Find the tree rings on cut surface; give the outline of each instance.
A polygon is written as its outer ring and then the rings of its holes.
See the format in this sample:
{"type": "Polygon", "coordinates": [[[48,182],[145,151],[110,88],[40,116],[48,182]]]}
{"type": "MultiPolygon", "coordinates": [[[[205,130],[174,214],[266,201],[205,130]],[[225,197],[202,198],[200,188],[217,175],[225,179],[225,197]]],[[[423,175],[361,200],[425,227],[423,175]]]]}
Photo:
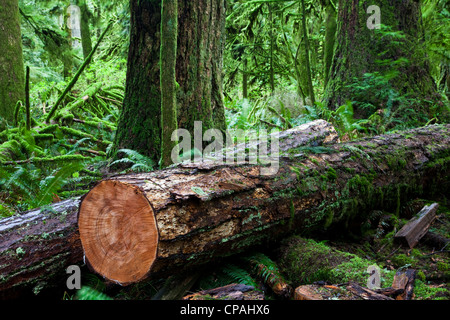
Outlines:
{"type": "Polygon", "coordinates": [[[84,197],[80,207],[78,224],[82,243],[86,260],[95,271],[109,280],[124,285],[136,282],[143,279],[149,272],[156,257],[159,237],[156,221],[152,207],[147,198],[138,187],[116,181],[102,181],[84,197]]]}

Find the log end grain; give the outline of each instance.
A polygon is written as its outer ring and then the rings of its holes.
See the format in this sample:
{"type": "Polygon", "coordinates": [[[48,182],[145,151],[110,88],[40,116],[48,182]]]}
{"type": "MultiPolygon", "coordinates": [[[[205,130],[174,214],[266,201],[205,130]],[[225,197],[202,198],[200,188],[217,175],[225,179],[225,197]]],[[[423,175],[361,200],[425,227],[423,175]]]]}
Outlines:
{"type": "Polygon", "coordinates": [[[96,272],[102,275],[108,280],[124,285],[139,281],[146,277],[156,259],[159,235],[152,207],[146,197],[138,187],[116,181],[102,181],[83,198],[80,208],[78,224],[86,262],[96,272]]]}

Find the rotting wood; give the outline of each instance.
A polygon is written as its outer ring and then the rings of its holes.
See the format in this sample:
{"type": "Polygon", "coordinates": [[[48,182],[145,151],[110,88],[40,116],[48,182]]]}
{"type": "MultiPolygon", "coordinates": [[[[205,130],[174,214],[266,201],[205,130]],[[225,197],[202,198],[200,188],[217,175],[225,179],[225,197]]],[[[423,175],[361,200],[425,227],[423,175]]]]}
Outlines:
{"type": "Polygon", "coordinates": [[[256,291],[254,287],[242,284],[231,284],[226,286],[202,291],[192,294],[186,296],[181,300],[264,300],[264,293],[260,291],[256,291]]]}
{"type": "Polygon", "coordinates": [[[411,248],[414,248],[417,244],[428,231],[430,226],[434,220],[439,206],[437,203],[435,203],[428,206],[426,206],[412,219],[395,234],[394,240],[400,243],[407,245],[411,248]]]}
{"type": "Polygon", "coordinates": [[[293,300],[309,300],[307,301],[314,300],[324,300],[322,296],[315,291],[315,286],[313,285],[302,285],[304,286],[300,286],[295,289],[294,294],[293,300]]]}
{"type": "Polygon", "coordinates": [[[107,279],[125,285],[151,277],[191,267],[246,250],[253,245],[275,240],[296,230],[312,230],[329,227],[337,223],[345,224],[372,208],[398,206],[400,196],[405,198],[432,190],[438,184],[448,184],[448,151],[450,144],[449,125],[438,125],[346,143],[317,148],[314,153],[313,147],[292,149],[280,157],[279,169],[269,176],[261,176],[262,165],[217,165],[212,162],[182,164],[165,170],[148,173],[116,176],[101,182],[81,201],[79,222],[81,237],[87,260],[93,269],[107,279]]]}
{"type": "Polygon", "coordinates": [[[351,292],[359,296],[365,300],[394,300],[394,299],[383,294],[380,294],[374,291],[367,288],[362,287],[358,284],[356,282],[350,281],[346,288],[351,292]]]}
{"type": "Polygon", "coordinates": [[[402,294],[397,295],[396,300],[412,300],[414,291],[414,287],[416,275],[416,270],[412,269],[408,269],[406,270],[400,270],[395,274],[392,286],[392,288],[396,289],[400,289],[404,290],[402,294]]]}

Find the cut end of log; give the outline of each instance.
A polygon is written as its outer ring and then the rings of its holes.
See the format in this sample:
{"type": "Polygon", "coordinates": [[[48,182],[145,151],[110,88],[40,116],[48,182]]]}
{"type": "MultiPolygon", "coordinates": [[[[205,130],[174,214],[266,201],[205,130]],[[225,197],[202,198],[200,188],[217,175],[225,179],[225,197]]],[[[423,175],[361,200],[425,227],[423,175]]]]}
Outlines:
{"type": "Polygon", "coordinates": [[[85,196],[80,207],[78,224],[86,261],[95,271],[109,280],[124,285],[140,281],[148,274],[156,258],[159,238],[158,231],[153,209],[148,200],[138,187],[116,181],[102,181],[85,196]]]}

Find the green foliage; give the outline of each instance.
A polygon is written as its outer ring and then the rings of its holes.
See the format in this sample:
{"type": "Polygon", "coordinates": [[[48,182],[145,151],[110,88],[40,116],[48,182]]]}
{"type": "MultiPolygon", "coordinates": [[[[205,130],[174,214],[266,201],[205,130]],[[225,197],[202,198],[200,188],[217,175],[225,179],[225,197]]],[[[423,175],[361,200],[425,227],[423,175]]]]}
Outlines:
{"type": "Polygon", "coordinates": [[[151,171],[155,168],[155,164],[152,159],[139,153],[136,151],[128,149],[121,149],[117,152],[118,154],[123,153],[124,157],[114,161],[108,167],[114,167],[120,165],[119,167],[123,167],[123,165],[129,167],[126,171],[139,172],[151,171]]]}
{"type": "Polygon", "coordinates": [[[84,167],[86,164],[82,162],[73,162],[71,161],[56,167],[52,171],[39,168],[33,164],[29,164],[13,167],[15,168],[8,167],[0,169],[1,176],[0,181],[0,193],[9,194],[10,202],[15,205],[18,211],[24,211],[50,204],[58,193],[65,187],[73,188],[76,185],[78,178],[74,178],[84,167]],[[16,200],[15,204],[10,200],[16,200]]]}
{"type": "Polygon", "coordinates": [[[227,285],[231,283],[238,283],[252,286],[255,288],[259,287],[256,282],[248,271],[243,268],[238,264],[232,263],[228,263],[204,275],[199,281],[198,286],[203,290],[219,287],[227,285]]]}
{"type": "Polygon", "coordinates": [[[99,300],[104,301],[109,300],[113,300],[113,299],[105,294],[94,289],[86,286],[84,286],[77,292],[76,296],[76,300],[99,300]]]}

